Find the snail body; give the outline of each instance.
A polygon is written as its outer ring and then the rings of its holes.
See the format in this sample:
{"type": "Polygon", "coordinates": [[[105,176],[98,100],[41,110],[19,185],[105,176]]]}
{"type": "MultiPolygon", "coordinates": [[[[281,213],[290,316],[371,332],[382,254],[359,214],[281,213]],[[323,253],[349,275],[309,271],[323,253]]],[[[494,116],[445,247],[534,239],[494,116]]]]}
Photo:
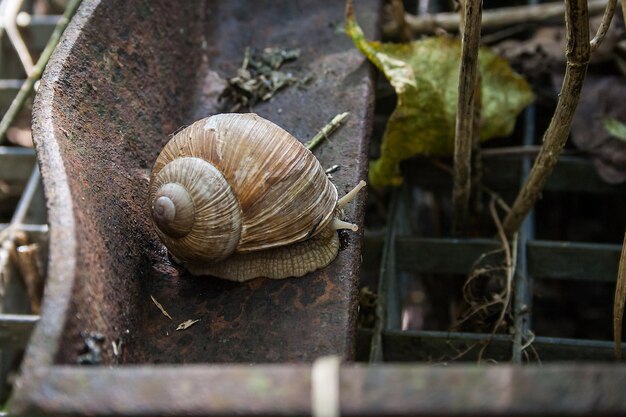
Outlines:
{"type": "Polygon", "coordinates": [[[336,189],[313,154],[285,130],[255,114],[218,114],[198,121],[175,135],[166,145],[156,160],[150,179],[149,196],[151,213],[157,234],[173,256],[181,261],[193,275],[210,275],[241,282],[256,277],[280,278],[299,276],[328,265],[337,256],[339,245],[336,230],[344,228],[356,230],[356,226],[342,221],[341,208],[354,197],[364,182],[340,201],[336,189]]]}

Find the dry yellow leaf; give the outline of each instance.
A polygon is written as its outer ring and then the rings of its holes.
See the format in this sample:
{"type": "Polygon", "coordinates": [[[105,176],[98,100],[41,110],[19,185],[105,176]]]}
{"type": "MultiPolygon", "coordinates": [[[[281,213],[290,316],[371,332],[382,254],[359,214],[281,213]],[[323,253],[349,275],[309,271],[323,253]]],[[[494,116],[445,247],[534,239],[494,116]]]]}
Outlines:
{"type": "MultiPolygon", "coordinates": [[[[398,185],[402,182],[399,167],[401,161],[419,154],[439,156],[450,155],[453,151],[461,47],[460,40],[442,37],[427,38],[403,44],[383,43],[367,40],[358,24],[349,6],[347,10],[346,32],[352,39],[359,50],[382,71],[397,93],[397,105],[387,124],[381,146],[381,157],[370,165],[369,182],[373,187],[380,188],[390,185],[398,185]]],[[[479,52],[479,69],[481,76],[481,140],[511,135],[517,115],[534,99],[529,85],[524,78],[513,71],[506,61],[484,46],[479,52]]]]}

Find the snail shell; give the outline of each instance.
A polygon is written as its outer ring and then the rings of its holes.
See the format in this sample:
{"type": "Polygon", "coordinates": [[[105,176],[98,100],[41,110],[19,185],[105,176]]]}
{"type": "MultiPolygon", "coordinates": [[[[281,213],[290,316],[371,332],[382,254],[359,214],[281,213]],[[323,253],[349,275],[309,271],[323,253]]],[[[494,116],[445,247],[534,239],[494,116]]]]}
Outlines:
{"type": "Polygon", "coordinates": [[[259,277],[280,278],[299,276],[328,265],[337,255],[339,244],[336,229],[347,228],[356,230],[356,226],[340,220],[342,207],[364,186],[364,181],[347,197],[339,201],[336,189],[313,154],[285,130],[255,114],[219,114],[196,122],[178,133],[168,142],[157,159],[151,174],[149,196],[152,217],[159,237],[174,257],[183,263],[193,275],[207,274],[238,281],[259,277]]]}

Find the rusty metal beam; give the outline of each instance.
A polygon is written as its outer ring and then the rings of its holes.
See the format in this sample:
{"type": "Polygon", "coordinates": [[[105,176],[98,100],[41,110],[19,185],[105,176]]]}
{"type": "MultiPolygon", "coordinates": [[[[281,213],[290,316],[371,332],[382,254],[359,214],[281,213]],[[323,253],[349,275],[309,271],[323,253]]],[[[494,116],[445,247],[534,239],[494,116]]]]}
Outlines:
{"type": "MultiPolygon", "coordinates": [[[[340,394],[341,416],[389,416],[393,415],[450,416],[495,415],[536,416],[566,415],[570,416],[601,415],[605,416],[622,415],[626,412],[626,399],[622,388],[626,382],[626,368],[597,364],[573,365],[568,364],[537,366],[498,366],[454,365],[445,367],[395,364],[378,366],[346,365],[340,369],[340,394]]],[[[19,410],[24,415],[78,416],[83,415],[106,416],[184,415],[195,416],[247,416],[251,415],[306,416],[311,415],[311,366],[302,365],[268,365],[190,366],[130,367],[97,369],[57,366],[50,368],[42,376],[41,386],[34,391],[27,408],[19,410]]]]}
{"type": "MultiPolygon", "coordinates": [[[[315,153],[323,166],[340,165],[332,178],[341,195],[365,177],[373,101],[372,69],[346,36],[333,29],[343,18],[343,4],[332,0],[200,2],[85,0],[50,61],[41,83],[34,110],[33,132],[49,210],[50,232],[49,276],[41,319],[31,339],[12,401],[16,411],[45,406],[37,402],[59,382],[72,394],[77,377],[92,388],[114,376],[106,366],[89,369],[56,366],[76,364],[89,336],[102,341],[98,360],[102,365],[123,364],[250,362],[309,362],[322,355],[335,354],[349,360],[353,355],[360,256],[360,235],[342,233],[340,255],[329,267],[299,279],[276,281],[259,279],[243,284],[189,276],[182,268],[172,262],[153,231],[147,209],[147,174],[161,148],[175,130],[207,115],[225,110],[217,99],[226,78],[236,75],[247,47],[300,48],[300,58],[286,69],[307,83],[286,90],[251,110],[278,124],[305,142],[335,115],[348,110],[352,115],[342,128],[315,153]],[[174,332],[177,323],[193,318],[202,320],[186,331],[174,332]],[[176,321],[169,321],[152,303],[150,295],[161,302],[176,321]]],[[[361,1],[359,20],[371,36],[379,14],[378,0],[361,1]]],[[[167,381],[178,368],[146,367],[138,376],[167,381]]],[[[362,225],[365,193],[346,209],[347,218],[362,225]]],[[[162,409],[157,414],[167,413],[167,407],[156,397],[142,399],[134,411],[162,409]]],[[[123,370],[114,386],[133,391],[135,373],[123,370]]],[[[202,380],[201,373],[189,376],[191,382],[202,380]]],[[[61,403],[48,396],[50,409],[61,403]]],[[[259,392],[271,390],[271,386],[262,386],[259,392]]]]}

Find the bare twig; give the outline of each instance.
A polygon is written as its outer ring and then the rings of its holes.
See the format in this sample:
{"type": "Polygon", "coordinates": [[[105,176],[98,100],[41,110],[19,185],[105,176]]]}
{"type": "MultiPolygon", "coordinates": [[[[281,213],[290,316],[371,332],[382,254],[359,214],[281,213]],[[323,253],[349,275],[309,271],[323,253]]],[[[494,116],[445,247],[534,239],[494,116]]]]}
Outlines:
{"type": "Polygon", "coordinates": [[[453,227],[455,233],[459,233],[464,227],[467,215],[468,204],[471,188],[471,156],[474,128],[474,108],[478,85],[478,52],[480,44],[480,29],[482,10],[482,0],[466,0],[464,5],[465,23],[462,36],[462,49],[458,88],[457,112],[456,116],[454,158],[453,187],[452,195],[454,208],[453,227]]]}
{"type": "Polygon", "coordinates": [[[32,314],[40,314],[41,304],[44,288],[44,279],[38,259],[38,245],[35,243],[31,244],[21,244],[14,249],[13,254],[14,262],[25,285],[30,301],[32,314]]]}
{"type": "Polygon", "coordinates": [[[606,8],[600,25],[595,36],[591,41],[591,52],[595,51],[599,47],[605,36],[609,28],[615,11],[617,0],[609,0],[606,6],[606,8]]]}
{"type": "Polygon", "coordinates": [[[0,122],[0,145],[4,143],[7,131],[34,90],[35,83],[39,80],[44,69],[71,18],[80,4],[82,0],[70,0],[62,17],[58,22],[36,65],[32,69],[32,71],[21,87],[18,93],[0,122]]]}
{"type": "MultiPolygon", "coordinates": [[[[516,268],[517,254],[517,233],[513,237],[513,247],[511,248],[496,209],[495,201],[492,199],[489,206],[491,215],[498,232],[498,236],[505,254],[505,260],[506,274],[505,287],[501,294],[502,309],[499,316],[494,325],[490,336],[490,340],[495,335],[498,329],[502,324],[506,316],[512,295],[512,284],[516,268]]],[[[480,362],[484,351],[487,345],[486,345],[479,351],[478,361],[480,362]]]]}
{"type": "Polygon", "coordinates": [[[390,7],[390,13],[396,25],[398,35],[403,43],[409,41],[412,37],[411,30],[407,24],[405,18],[406,14],[404,9],[404,5],[402,0],[391,0],[390,7]]]}
{"type": "Polygon", "coordinates": [[[316,147],[325,139],[337,129],[349,115],[349,112],[345,112],[335,116],[330,122],[326,125],[308,142],[304,145],[307,149],[312,150],[316,147]]]}
{"type": "Polygon", "coordinates": [[[481,212],[482,208],[482,193],[480,187],[482,179],[482,150],[480,144],[480,138],[482,99],[482,77],[479,72],[477,75],[476,96],[475,98],[472,131],[471,171],[471,194],[473,210],[477,213],[481,212]]]}
{"type": "MultiPolygon", "coordinates": [[[[508,26],[517,24],[540,23],[556,17],[562,16],[565,10],[563,2],[556,2],[525,6],[503,7],[484,11],[482,19],[482,29],[508,26]]],[[[434,33],[440,29],[452,32],[458,30],[460,18],[459,13],[450,13],[428,14],[417,16],[407,13],[405,19],[413,34],[428,33],[434,33]]],[[[588,10],[591,15],[602,13],[606,7],[606,0],[590,0],[588,10]]],[[[383,28],[384,34],[389,35],[397,32],[396,24],[392,21],[383,28]]],[[[626,3],[626,0],[622,0],[622,4],[626,3]]]]}
{"type": "Polygon", "coordinates": [[[16,19],[21,7],[23,0],[7,0],[4,16],[3,23],[5,29],[8,37],[14,47],[21,62],[25,70],[27,76],[29,76],[33,70],[33,62],[29,51],[17,28],[16,19]]]}
{"type": "Polygon", "coordinates": [[[624,308],[626,300],[626,234],[625,232],[624,242],[622,248],[618,270],[614,303],[613,320],[613,324],[615,347],[615,355],[617,360],[621,360],[622,354],[621,344],[622,336],[621,332],[624,308]]]}
{"type": "Polygon", "coordinates": [[[504,229],[507,236],[512,236],[518,229],[538,198],[555,165],[568,137],[575,110],[579,100],[585,76],[590,54],[589,29],[589,19],[586,0],[566,0],[566,19],[567,41],[566,53],[567,61],[565,76],[555,111],[543,138],[543,144],[529,175],[504,222],[504,229]]]}

